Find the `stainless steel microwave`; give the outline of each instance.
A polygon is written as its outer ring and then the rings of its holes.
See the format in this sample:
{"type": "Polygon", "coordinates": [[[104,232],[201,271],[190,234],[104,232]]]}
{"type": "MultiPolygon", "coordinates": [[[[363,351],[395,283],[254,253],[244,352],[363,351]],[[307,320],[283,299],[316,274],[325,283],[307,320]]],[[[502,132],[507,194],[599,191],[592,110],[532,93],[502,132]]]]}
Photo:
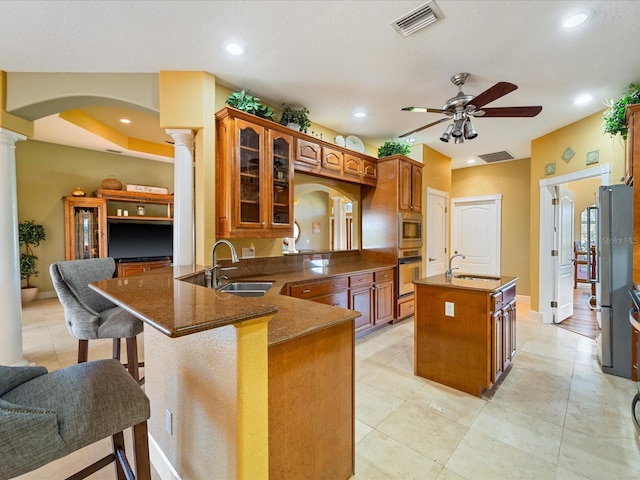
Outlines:
{"type": "Polygon", "coordinates": [[[423,230],[422,226],[423,218],[421,214],[413,213],[398,213],[398,219],[399,243],[398,247],[402,249],[409,248],[421,248],[423,242],[422,240],[423,230]]]}

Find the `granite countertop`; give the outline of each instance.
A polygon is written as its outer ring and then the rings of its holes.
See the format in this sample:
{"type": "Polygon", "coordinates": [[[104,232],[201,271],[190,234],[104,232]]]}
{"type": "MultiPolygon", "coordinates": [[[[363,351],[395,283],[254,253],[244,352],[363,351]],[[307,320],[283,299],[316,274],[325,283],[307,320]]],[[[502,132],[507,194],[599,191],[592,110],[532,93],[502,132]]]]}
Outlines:
{"type": "Polygon", "coordinates": [[[503,288],[510,284],[515,283],[519,277],[505,276],[494,276],[478,274],[469,274],[456,272],[451,280],[447,279],[444,273],[416,280],[412,283],[416,285],[424,285],[451,288],[490,292],[494,292],[503,288]],[[484,277],[487,279],[474,279],[458,278],[462,276],[469,276],[484,277]]]}
{"type": "Polygon", "coordinates": [[[279,294],[287,284],[306,281],[376,269],[391,268],[395,265],[364,262],[353,262],[249,277],[242,280],[274,281],[272,286],[263,297],[240,297],[179,280],[205,270],[203,266],[181,266],[158,269],[143,274],[100,281],[89,285],[96,291],[127,310],[161,332],[171,337],[177,337],[227,325],[243,320],[275,314],[269,323],[268,342],[270,346],[359,317],[358,312],[291,297],[279,294]]]}

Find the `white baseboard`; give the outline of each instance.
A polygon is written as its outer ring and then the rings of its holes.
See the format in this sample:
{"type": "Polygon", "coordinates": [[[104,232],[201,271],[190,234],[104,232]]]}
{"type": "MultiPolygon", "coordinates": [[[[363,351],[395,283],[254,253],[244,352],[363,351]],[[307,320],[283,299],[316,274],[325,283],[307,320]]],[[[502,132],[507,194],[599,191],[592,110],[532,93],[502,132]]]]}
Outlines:
{"type": "Polygon", "coordinates": [[[162,480],[181,480],[181,478],[173,466],[152,436],[149,433],[149,449],[150,461],[162,480]]]}
{"type": "Polygon", "coordinates": [[[530,310],[530,319],[535,320],[541,323],[552,323],[550,322],[545,322],[544,320],[544,316],[541,312],[530,310]]]}

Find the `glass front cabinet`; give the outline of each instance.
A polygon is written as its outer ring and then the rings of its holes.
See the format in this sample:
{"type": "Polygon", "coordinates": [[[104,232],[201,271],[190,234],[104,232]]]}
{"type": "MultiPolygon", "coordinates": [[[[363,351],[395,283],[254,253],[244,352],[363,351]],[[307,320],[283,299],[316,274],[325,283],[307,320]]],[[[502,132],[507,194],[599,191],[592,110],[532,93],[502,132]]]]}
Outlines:
{"type": "Polygon", "coordinates": [[[107,228],[106,203],[104,199],[89,197],[64,197],[65,228],[65,240],[66,260],[87,259],[103,257],[107,257],[107,246],[106,242],[107,228]]]}
{"type": "Polygon", "coordinates": [[[290,237],[293,231],[293,186],[292,182],[293,166],[293,136],[260,124],[259,119],[255,122],[229,116],[218,118],[218,150],[216,171],[218,223],[218,236],[222,238],[240,238],[244,237],[267,238],[290,237]]]}

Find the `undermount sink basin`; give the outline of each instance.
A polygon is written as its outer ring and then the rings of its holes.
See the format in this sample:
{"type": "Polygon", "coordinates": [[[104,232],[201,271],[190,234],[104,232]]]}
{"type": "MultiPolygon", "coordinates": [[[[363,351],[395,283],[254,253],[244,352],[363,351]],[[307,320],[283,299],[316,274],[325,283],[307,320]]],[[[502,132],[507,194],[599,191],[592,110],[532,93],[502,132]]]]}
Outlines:
{"type": "Polygon", "coordinates": [[[492,276],[479,275],[467,274],[462,274],[458,275],[454,275],[454,278],[465,280],[470,280],[491,281],[495,281],[500,280],[500,277],[492,276]]]}
{"type": "Polygon", "coordinates": [[[263,296],[269,289],[272,285],[273,282],[245,281],[238,281],[236,282],[232,282],[218,289],[221,291],[244,297],[252,297],[263,296]]]}

